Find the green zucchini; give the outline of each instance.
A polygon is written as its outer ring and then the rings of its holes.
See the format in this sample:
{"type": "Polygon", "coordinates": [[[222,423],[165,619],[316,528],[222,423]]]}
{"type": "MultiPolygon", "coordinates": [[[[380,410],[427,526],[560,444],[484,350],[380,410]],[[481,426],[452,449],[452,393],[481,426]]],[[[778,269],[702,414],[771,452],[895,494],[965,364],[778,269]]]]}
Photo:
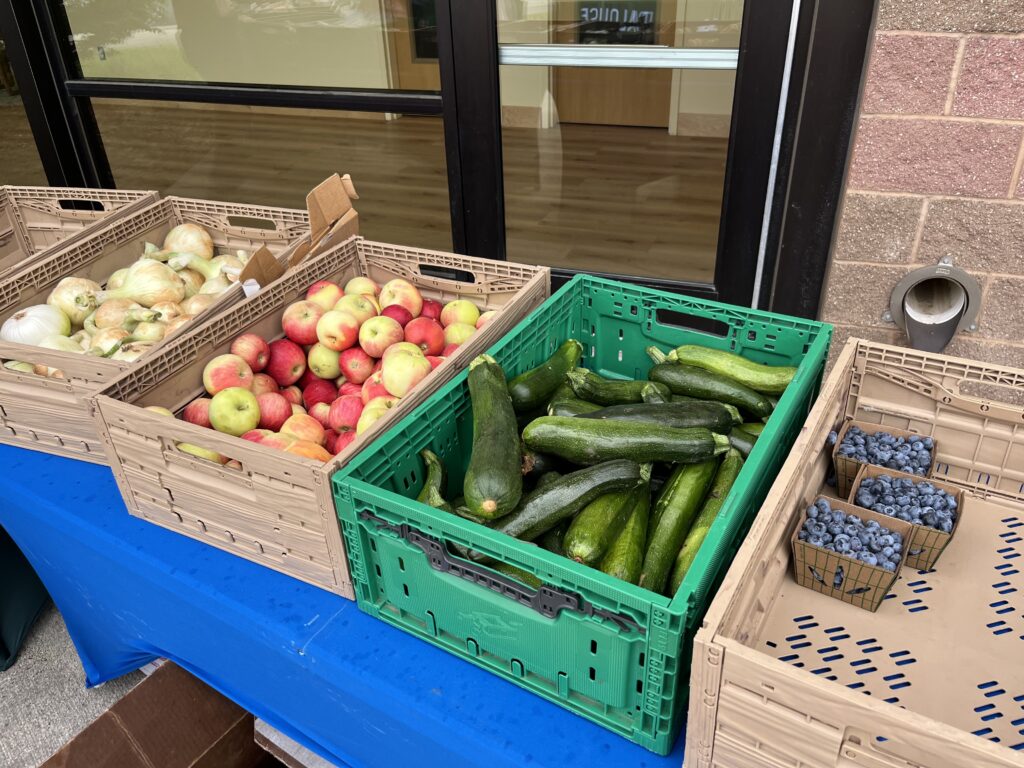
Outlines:
{"type": "Polygon", "coordinates": [[[744,459],[748,457],[757,439],[757,435],[751,435],[738,427],[734,427],[729,433],[729,441],[733,449],[737,450],[744,459]]]}
{"type": "Polygon", "coordinates": [[[640,576],[645,549],[651,494],[650,487],[642,487],[635,497],[635,501],[626,524],[610,546],[600,564],[600,570],[609,575],[635,585],[640,576]]]}
{"type": "Polygon", "coordinates": [[[541,488],[553,481],[558,479],[562,476],[560,472],[553,470],[544,473],[539,477],[535,486],[535,490],[541,488]]]}
{"type": "Polygon", "coordinates": [[[588,565],[596,565],[623,528],[636,502],[638,493],[647,492],[647,484],[650,478],[651,464],[644,464],[641,469],[641,474],[644,484],[639,488],[616,491],[602,495],[586,506],[572,521],[564,537],[563,544],[564,553],[566,557],[588,565]]]}
{"type": "MultiPolygon", "coordinates": [[[[605,406],[620,404],[643,402],[643,388],[649,386],[652,382],[641,380],[615,380],[607,379],[587,369],[577,368],[567,374],[568,380],[578,398],[605,406]]],[[[653,385],[660,389],[665,397],[670,397],[670,392],[663,386],[653,385]]]]}
{"type": "Polygon", "coordinates": [[[735,408],[718,403],[707,401],[694,401],[686,403],[645,403],[610,406],[597,411],[581,414],[578,418],[622,421],[655,424],[678,428],[704,427],[718,433],[727,434],[735,423],[733,415],[735,408]]]}
{"type": "Polygon", "coordinates": [[[651,380],[665,384],[675,394],[728,403],[746,411],[759,418],[769,417],[773,407],[765,396],[733,380],[702,368],[678,363],[665,363],[653,366],[648,373],[651,380]]]}
{"type": "Polygon", "coordinates": [[[717,471],[707,496],[697,517],[676,557],[669,583],[669,588],[666,594],[671,597],[675,594],[686,575],[733,485],[743,465],[743,460],[737,451],[732,450],[727,453],[717,471]]]}
{"type": "Polygon", "coordinates": [[[671,402],[671,395],[666,397],[662,388],[657,386],[653,382],[648,382],[641,390],[641,398],[644,403],[655,404],[661,404],[671,402]]]}
{"type": "Polygon", "coordinates": [[[668,362],[676,362],[701,368],[729,378],[755,391],[771,395],[782,394],[797,372],[797,367],[787,366],[770,366],[754,362],[731,352],[695,345],[681,345],[667,355],[668,362]]]}
{"type": "Polygon", "coordinates": [[[640,586],[657,593],[663,592],[675,559],[692,525],[717,468],[718,460],[709,460],[698,464],[682,465],[676,468],[657,500],[648,526],[649,530],[648,541],[639,582],[640,586]]]}
{"type": "Polygon", "coordinates": [[[452,510],[454,514],[465,519],[487,527],[493,527],[498,522],[495,520],[491,520],[475,515],[464,505],[454,505],[452,510]]]}
{"type": "Polygon", "coordinates": [[[503,574],[519,581],[535,589],[539,588],[544,584],[541,580],[532,574],[524,570],[506,563],[495,563],[489,567],[503,574]]]}
{"type": "Polygon", "coordinates": [[[524,477],[531,480],[535,480],[547,473],[554,470],[560,463],[557,457],[533,451],[521,444],[521,472],[524,477]]]}
{"type": "Polygon", "coordinates": [[[592,465],[618,458],[629,458],[639,462],[669,462],[692,463],[704,461],[728,450],[728,438],[703,428],[681,429],[660,425],[603,419],[584,419],[572,417],[543,417],[531,423],[523,432],[523,441],[533,450],[556,455],[576,464],[592,465]]]}
{"type": "Polygon", "coordinates": [[[513,378],[508,384],[508,389],[515,412],[523,413],[529,412],[546,406],[554,393],[565,380],[566,374],[577,366],[582,356],[583,350],[582,344],[574,339],[569,339],[560,346],[544,363],[513,378]]]}
{"type": "Polygon", "coordinates": [[[517,538],[532,541],[564,520],[575,515],[594,499],[610,491],[634,488],[641,483],[640,464],[625,458],[578,470],[563,476],[534,491],[526,497],[514,512],[498,522],[494,529],[517,538]]]}
{"type": "Polygon", "coordinates": [[[468,377],[473,419],[473,437],[472,450],[463,488],[467,506],[472,514],[488,519],[496,519],[514,510],[522,496],[522,478],[517,423],[502,369],[491,356],[481,355],[470,363],[468,377]]]}
{"type": "Polygon", "coordinates": [[[417,500],[430,506],[450,512],[453,511],[452,506],[444,498],[446,479],[445,467],[438,456],[427,448],[420,452],[426,468],[426,477],[423,487],[418,495],[417,500]]]}
{"type": "Polygon", "coordinates": [[[564,556],[563,543],[564,536],[570,524],[571,520],[564,520],[537,538],[536,543],[545,549],[561,556],[564,556]]]}
{"type": "Polygon", "coordinates": [[[762,432],[765,426],[764,422],[745,422],[740,425],[740,427],[743,431],[754,436],[759,436],[762,432]]]}
{"type": "Polygon", "coordinates": [[[577,416],[601,409],[602,406],[575,398],[568,400],[561,400],[557,403],[553,403],[548,407],[547,412],[549,416],[577,416]]]}
{"type": "Polygon", "coordinates": [[[654,346],[648,346],[645,351],[654,364],[659,364],[667,362],[667,355],[658,348],[654,346]]]}

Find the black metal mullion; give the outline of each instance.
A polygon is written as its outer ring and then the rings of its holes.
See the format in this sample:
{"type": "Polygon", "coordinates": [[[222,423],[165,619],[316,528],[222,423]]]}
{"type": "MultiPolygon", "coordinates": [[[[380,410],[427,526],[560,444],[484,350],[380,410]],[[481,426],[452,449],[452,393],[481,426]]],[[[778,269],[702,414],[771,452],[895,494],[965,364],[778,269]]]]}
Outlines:
{"type": "Polygon", "coordinates": [[[91,79],[79,79],[66,82],[68,93],[76,97],[132,99],[212,103],[257,106],[335,109],[354,111],[389,112],[422,115],[440,115],[442,110],[441,95],[429,92],[383,91],[352,89],[327,89],[307,87],[259,86],[236,84],[205,84],[180,82],[91,79]]]}
{"type": "Polygon", "coordinates": [[[506,259],[501,129],[501,112],[498,74],[497,14],[494,0],[437,0],[439,57],[454,251],[476,256],[498,259],[506,259]]]}

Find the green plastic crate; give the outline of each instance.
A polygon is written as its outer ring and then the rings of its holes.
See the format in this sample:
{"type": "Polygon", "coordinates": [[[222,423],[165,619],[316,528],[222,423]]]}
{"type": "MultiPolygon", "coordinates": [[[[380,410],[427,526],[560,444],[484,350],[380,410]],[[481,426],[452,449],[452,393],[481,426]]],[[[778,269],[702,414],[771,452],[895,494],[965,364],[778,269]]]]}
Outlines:
{"type": "Polygon", "coordinates": [[[762,363],[799,365],[798,372],[763,431],[677,594],[670,599],[416,501],[425,474],[419,451],[428,447],[445,460],[450,488],[461,488],[472,442],[471,409],[465,370],[331,478],[360,609],[441,647],[662,755],[669,752],[684,720],[692,639],[706,608],[796,436],[818,391],[832,329],[824,324],[690,298],[580,274],[489,350],[510,377],[538,365],[569,337],[585,344],[583,365],[609,377],[645,378],[650,364],[644,348],[654,343],[665,350],[686,342],[735,351],[762,363]],[[448,541],[483,552],[534,574],[546,585],[536,591],[491,569],[456,557],[441,543],[448,541]]]}

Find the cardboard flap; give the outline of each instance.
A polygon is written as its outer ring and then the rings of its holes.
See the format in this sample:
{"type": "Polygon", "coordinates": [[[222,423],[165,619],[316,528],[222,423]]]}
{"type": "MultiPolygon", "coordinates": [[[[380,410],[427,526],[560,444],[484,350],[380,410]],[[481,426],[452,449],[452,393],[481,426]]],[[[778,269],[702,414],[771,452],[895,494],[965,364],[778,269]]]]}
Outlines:
{"type": "Polygon", "coordinates": [[[341,226],[349,226],[358,219],[351,200],[359,199],[349,175],[340,176],[336,173],[323,181],[308,194],[306,200],[310,220],[311,242],[316,245],[326,236],[335,234],[341,226]]]}
{"type": "Polygon", "coordinates": [[[285,268],[265,246],[261,246],[253,254],[239,275],[239,282],[243,284],[250,280],[255,281],[262,288],[283,276],[285,272],[285,268]]]}

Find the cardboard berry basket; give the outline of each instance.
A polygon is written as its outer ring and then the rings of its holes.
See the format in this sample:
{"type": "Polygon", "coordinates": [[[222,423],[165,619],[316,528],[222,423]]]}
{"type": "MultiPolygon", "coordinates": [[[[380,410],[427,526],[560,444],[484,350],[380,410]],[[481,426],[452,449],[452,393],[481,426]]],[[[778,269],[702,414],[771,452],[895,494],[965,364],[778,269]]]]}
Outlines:
{"type": "Polygon", "coordinates": [[[109,384],[94,398],[94,411],[114,473],[131,514],[351,599],[354,594],[331,491],[330,476],[455,375],[550,295],[550,269],[379,243],[355,237],[312,258],[255,297],[229,309],[192,332],[170,342],[156,356],[109,384]],[[425,297],[445,302],[460,298],[470,300],[482,310],[495,310],[499,313],[345,450],[326,463],[280,451],[145,410],[147,406],[165,406],[176,413],[203,392],[202,374],[207,361],[228,351],[234,338],[249,331],[269,340],[282,337],[281,318],[288,305],[305,298],[307,287],[321,279],[343,284],[355,276],[367,276],[379,285],[399,277],[413,283],[425,297]],[[238,463],[225,466],[180,452],[175,445],[182,442],[202,446],[238,463]]]}
{"type": "Polygon", "coordinates": [[[80,240],[100,225],[150,204],[158,199],[157,193],[150,191],[109,190],[82,188],[0,186],[0,277],[51,256],[58,250],[80,240]]]}
{"type": "Polygon", "coordinates": [[[1021,768],[1024,746],[1024,668],[1022,664],[1024,592],[1024,415],[1018,396],[1024,384],[1024,371],[851,338],[839,356],[703,622],[694,642],[685,762],[687,768],[809,766],[816,768],[1021,768]],[[919,571],[907,564],[875,614],[799,586],[793,578],[791,536],[801,510],[797,502],[818,497],[831,468],[827,436],[848,418],[934,437],[942,445],[934,464],[943,480],[963,490],[968,508],[937,570],[919,571]]]}
{"type": "MultiPolygon", "coordinates": [[[[866,464],[849,457],[840,455],[839,450],[843,440],[850,428],[856,426],[869,435],[884,431],[896,437],[901,437],[908,439],[915,437],[921,438],[926,436],[910,430],[889,426],[883,426],[873,423],[848,419],[843,424],[838,433],[837,440],[832,453],[836,476],[836,482],[837,494],[842,498],[847,498],[855,479],[860,471],[866,464]]],[[[938,447],[936,443],[932,450],[932,466],[933,468],[938,447]]],[[[931,467],[929,473],[918,477],[924,478],[930,476],[931,467]]]]}
{"type": "Polygon", "coordinates": [[[965,497],[963,489],[949,483],[940,481],[930,477],[924,477],[871,465],[863,465],[852,486],[848,499],[849,503],[856,505],[856,493],[864,479],[885,475],[895,478],[909,479],[916,483],[927,483],[946,492],[955,498],[957,506],[953,527],[949,533],[924,525],[912,524],[912,534],[907,544],[906,551],[908,568],[919,570],[926,570],[934,568],[939,558],[955,535],[965,512],[965,497]]]}
{"type": "MultiPolygon", "coordinates": [[[[253,255],[237,282],[202,314],[208,318],[278,278],[303,255],[320,250],[358,230],[358,216],[351,201],[356,196],[350,180],[333,175],[307,195],[308,211],[170,197],[102,225],[82,240],[0,281],[0,322],[23,307],[44,303],[56,284],[65,277],[84,277],[103,283],[117,269],[128,266],[142,255],[145,242],[160,244],[171,228],[185,222],[200,224],[210,233],[217,252],[244,249],[253,255]]],[[[133,367],[132,363],[0,341],[0,362],[15,361],[48,367],[51,376],[0,368],[0,442],[100,464],[107,461],[86,397],[133,367]]]]}
{"type": "Polygon", "coordinates": [[[906,560],[913,525],[836,499],[828,499],[832,509],[860,517],[864,521],[873,520],[890,532],[897,532],[902,536],[904,544],[896,571],[889,571],[877,565],[873,566],[849,556],[827,550],[798,538],[799,532],[807,519],[806,508],[822,496],[816,496],[805,503],[798,504],[804,510],[800,515],[791,539],[794,578],[800,586],[873,612],[877,610],[895,582],[906,560]]]}

